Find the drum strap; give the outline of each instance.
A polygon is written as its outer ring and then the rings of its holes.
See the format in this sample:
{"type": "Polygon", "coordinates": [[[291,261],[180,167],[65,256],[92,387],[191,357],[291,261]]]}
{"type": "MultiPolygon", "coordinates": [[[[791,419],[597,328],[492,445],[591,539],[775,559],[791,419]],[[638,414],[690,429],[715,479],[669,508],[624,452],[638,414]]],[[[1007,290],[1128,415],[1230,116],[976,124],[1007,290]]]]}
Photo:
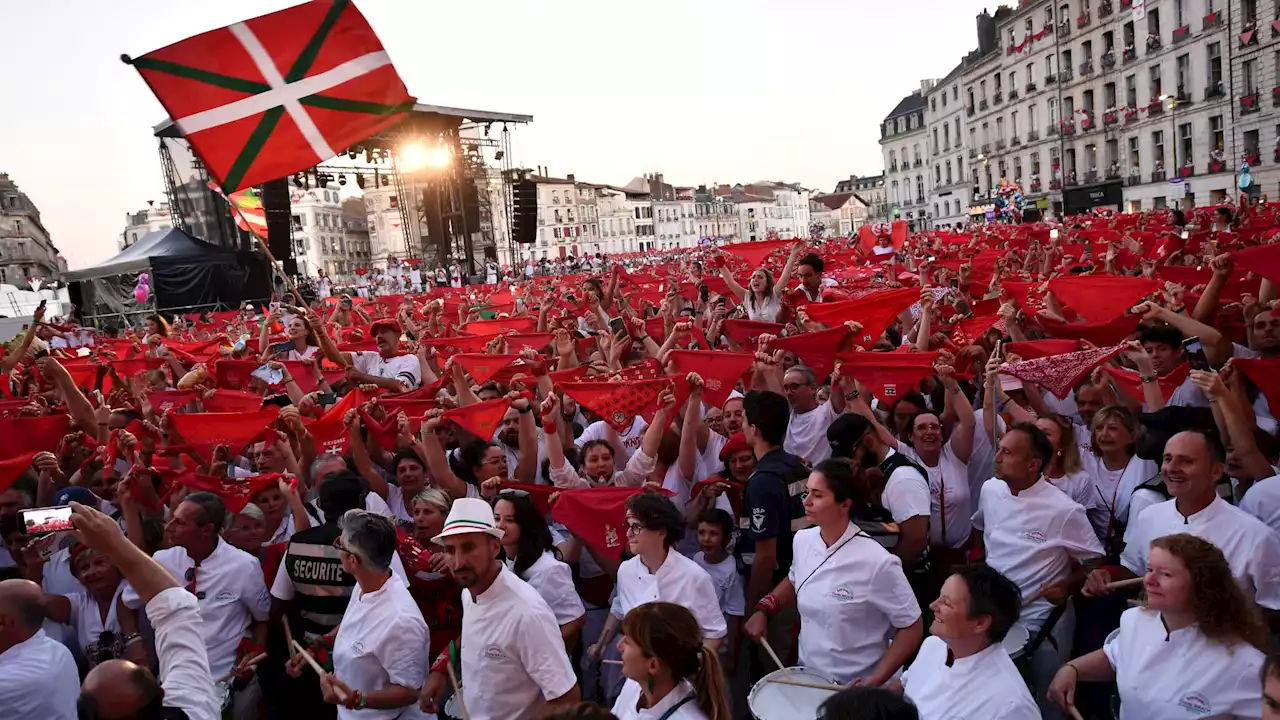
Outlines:
{"type": "Polygon", "coordinates": [[[1050,636],[1054,628],[1065,612],[1067,608],[1066,603],[1055,606],[1046,621],[1037,634],[1028,645],[1025,656],[1029,661],[1035,652],[1042,643],[1048,640],[1053,644],[1053,642],[1050,636]]]}
{"type": "Polygon", "coordinates": [[[682,707],[695,698],[692,695],[685,698],[678,703],[667,710],[658,720],[668,720],[682,707]]]}
{"type": "Polygon", "coordinates": [[[825,556],[821,562],[795,587],[795,593],[797,597],[801,588],[805,585],[822,566],[842,548],[851,541],[865,534],[860,528],[855,533],[855,534],[846,539],[825,556]]]}

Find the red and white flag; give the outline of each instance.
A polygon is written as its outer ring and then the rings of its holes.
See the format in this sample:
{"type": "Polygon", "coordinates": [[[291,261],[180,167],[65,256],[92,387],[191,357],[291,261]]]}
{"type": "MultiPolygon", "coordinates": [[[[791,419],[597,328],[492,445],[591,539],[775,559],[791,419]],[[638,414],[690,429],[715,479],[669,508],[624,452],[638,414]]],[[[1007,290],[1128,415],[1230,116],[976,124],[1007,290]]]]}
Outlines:
{"type": "Polygon", "coordinates": [[[375,33],[351,0],[315,0],[304,4],[210,31],[127,61],[137,69],[218,184],[228,193],[305,170],[404,119],[414,103],[375,33]]]}

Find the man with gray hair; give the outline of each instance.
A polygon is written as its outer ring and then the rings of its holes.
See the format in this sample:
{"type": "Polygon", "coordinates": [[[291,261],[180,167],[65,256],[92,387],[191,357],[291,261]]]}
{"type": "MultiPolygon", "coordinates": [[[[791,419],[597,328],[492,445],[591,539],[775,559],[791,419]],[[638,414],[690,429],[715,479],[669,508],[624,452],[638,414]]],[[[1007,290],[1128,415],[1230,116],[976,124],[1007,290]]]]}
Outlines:
{"type": "MultiPolygon", "coordinates": [[[[329,453],[320,454],[311,464],[310,469],[311,488],[320,488],[326,479],[340,473],[350,471],[347,461],[340,455],[329,453]]],[[[376,493],[371,492],[365,483],[361,507],[368,511],[393,518],[394,514],[383,498],[376,493]]],[[[326,521],[324,511],[317,500],[312,500],[304,505],[307,512],[317,524],[322,524],[326,521]]]]}
{"type": "Polygon", "coordinates": [[[42,590],[39,585],[27,580],[14,579],[0,582],[0,716],[57,720],[72,720],[77,717],[76,701],[79,685],[79,677],[74,659],[64,645],[47,636],[41,628],[45,618],[42,590]]]}
{"type": "MultiPolygon", "coordinates": [[[[397,532],[394,523],[384,516],[357,509],[350,509],[337,521],[340,534],[335,544],[341,556],[341,569],[355,579],[355,585],[340,624],[330,634],[316,639],[311,646],[323,648],[331,644],[332,672],[320,678],[320,686],[325,701],[339,705],[338,716],[344,719],[397,718],[402,709],[415,703],[427,674],[428,628],[402,577],[391,571],[397,552],[397,532]]],[[[290,662],[289,673],[296,676],[301,672],[303,659],[299,657],[290,662]]]]}

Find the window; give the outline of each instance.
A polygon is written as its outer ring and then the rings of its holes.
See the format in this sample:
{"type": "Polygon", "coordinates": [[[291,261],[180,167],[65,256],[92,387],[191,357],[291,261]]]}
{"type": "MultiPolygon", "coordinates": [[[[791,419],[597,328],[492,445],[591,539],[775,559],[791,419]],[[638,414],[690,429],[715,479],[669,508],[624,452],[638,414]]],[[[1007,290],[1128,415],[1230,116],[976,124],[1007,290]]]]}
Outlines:
{"type": "Polygon", "coordinates": [[[896,155],[895,151],[891,150],[889,152],[889,166],[891,170],[896,170],[896,155]]]}
{"type": "Polygon", "coordinates": [[[1178,127],[1180,149],[1183,165],[1190,166],[1194,164],[1192,130],[1192,123],[1183,123],[1178,127]]]}
{"type": "Polygon", "coordinates": [[[1082,43],[1081,50],[1082,62],[1087,63],[1092,61],[1092,41],[1085,41],[1082,43]]]}
{"type": "Polygon", "coordinates": [[[1030,132],[1037,132],[1038,125],[1037,124],[1037,106],[1033,104],[1028,107],[1028,126],[1030,132]]]}
{"type": "Polygon", "coordinates": [[[957,86],[953,86],[953,100],[958,100],[958,89],[959,91],[958,84],[957,86]]]}
{"type": "Polygon", "coordinates": [[[1155,169],[1160,170],[1164,169],[1165,148],[1164,143],[1163,130],[1152,131],[1153,158],[1155,162],[1155,169]]]}
{"type": "Polygon", "coordinates": [[[1221,87],[1223,74],[1222,69],[1221,42],[1215,42],[1207,45],[1206,50],[1207,54],[1208,84],[1209,90],[1216,91],[1221,87]]]}
{"type": "Polygon", "coordinates": [[[1072,52],[1069,48],[1062,51],[1062,57],[1060,65],[1065,75],[1069,75],[1072,71],[1073,66],[1072,57],[1072,52]]]}
{"type": "Polygon", "coordinates": [[[983,145],[987,145],[990,141],[989,124],[988,122],[983,122],[982,127],[982,141],[983,145]]]}
{"type": "Polygon", "coordinates": [[[1161,72],[1161,66],[1158,64],[1149,67],[1149,81],[1150,97],[1153,101],[1163,94],[1163,90],[1161,72]]]}
{"type": "Polygon", "coordinates": [[[996,94],[1000,94],[1002,90],[1002,77],[999,73],[994,76],[994,91],[996,94]]]}
{"type": "Polygon", "coordinates": [[[1220,150],[1224,150],[1224,127],[1223,116],[1218,115],[1210,118],[1211,140],[1213,149],[1220,150]]]}
{"type": "Polygon", "coordinates": [[[1257,19],[1257,0],[1241,0],[1241,11],[1242,21],[1245,26],[1256,25],[1257,19]]]}
{"type": "Polygon", "coordinates": [[[1082,99],[1082,108],[1086,111],[1091,113],[1095,110],[1094,96],[1094,92],[1092,89],[1088,89],[1083,92],[1082,99]]]}
{"type": "Polygon", "coordinates": [[[1034,75],[1034,63],[1027,63],[1025,67],[1025,72],[1028,84],[1032,84],[1035,82],[1034,75]]]}
{"type": "Polygon", "coordinates": [[[1119,143],[1118,139],[1112,138],[1107,140],[1106,147],[1106,161],[1109,170],[1115,169],[1118,170],[1120,160],[1119,155],[1119,143]]]}
{"type": "Polygon", "coordinates": [[[979,96],[981,101],[985,102],[987,99],[986,84],[986,80],[980,80],[980,91],[979,96]]]}
{"type": "Polygon", "coordinates": [[[969,145],[971,149],[977,149],[976,128],[971,127],[969,130],[970,139],[969,141],[969,145]]]}
{"type": "Polygon", "coordinates": [[[1109,110],[1115,108],[1117,100],[1116,93],[1116,86],[1114,82],[1109,82],[1104,85],[1104,107],[1109,110]]]}
{"type": "Polygon", "coordinates": [[[1103,33],[1103,53],[1111,53],[1114,49],[1114,31],[1107,31],[1103,33]]]}
{"type": "Polygon", "coordinates": [[[1074,120],[1075,112],[1074,98],[1070,97],[1063,98],[1062,111],[1062,117],[1064,122],[1071,122],[1074,120]]]}
{"type": "Polygon", "coordinates": [[[1241,65],[1244,90],[1244,94],[1252,94],[1258,91],[1257,58],[1244,61],[1241,65]]]}
{"type": "Polygon", "coordinates": [[[1135,38],[1136,32],[1134,23],[1131,21],[1125,23],[1122,30],[1125,44],[1125,50],[1128,51],[1135,49],[1135,38]]]}
{"type": "MultiPolygon", "coordinates": [[[[14,227],[17,234],[22,234],[23,230],[22,225],[22,220],[14,220],[14,227]]],[[[136,234],[135,239],[136,241],[136,234]]]]}
{"type": "Polygon", "coordinates": [[[947,105],[947,95],[945,90],[941,93],[942,107],[945,109],[947,105]]]}
{"type": "Polygon", "coordinates": [[[1045,7],[1045,25],[1052,25],[1053,21],[1053,6],[1045,7]]]}
{"type": "Polygon", "coordinates": [[[950,128],[950,124],[944,124],[943,129],[944,149],[949,150],[951,146],[950,128]]]}
{"type": "Polygon", "coordinates": [[[1026,35],[1031,35],[1034,31],[1033,26],[1033,20],[1029,17],[1025,19],[1024,31],[1026,35]]]}
{"type": "Polygon", "coordinates": [[[1243,134],[1244,154],[1248,155],[1255,155],[1259,153],[1259,130],[1255,129],[1246,131],[1243,134]]]}
{"type": "Polygon", "coordinates": [[[1018,117],[1018,110],[1011,111],[1010,120],[1010,130],[1012,138],[1018,138],[1019,134],[1017,121],[1018,117]]]}
{"type": "Polygon", "coordinates": [[[1136,83],[1136,75],[1128,75],[1125,79],[1125,89],[1126,95],[1125,97],[1126,107],[1136,109],[1138,105],[1136,83]]]}
{"type": "Polygon", "coordinates": [[[941,184],[941,167],[939,164],[935,164],[935,178],[934,182],[936,186],[941,184]]]}
{"type": "Polygon", "coordinates": [[[1147,17],[1148,33],[1158,38],[1160,35],[1160,20],[1158,8],[1147,8],[1147,17]]]}
{"type": "Polygon", "coordinates": [[[1140,145],[1138,137],[1130,137],[1127,142],[1128,146],[1129,165],[1131,169],[1140,169],[1140,145]]]}
{"type": "Polygon", "coordinates": [[[1014,182],[1021,185],[1022,173],[1022,165],[1020,157],[1014,157],[1014,182]]]}
{"type": "Polygon", "coordinates": [[[951,185],[953,181],[952,165],[950,160],[947,160],[945,164],[945,169],[946,185],[951,185]]]}
{"type": "Polygon", "coordinates": [[[937,107],[936,98],[930,98],[930,106],[931,112],[937,112],[937,107]]]}
{"type": "Polygon", "coordinates": [[[997,117],[996,122],[996,138],[998,142],[1004,142],[1005,138],[1003,117],[997,117]]]}
{"type": "Polygon", "coordinates": [[[1018,44],[1017,43],[1015,33],[1015,29],[1012,27],[1008,27],[1008,47],[1012,47],[1018,44]]]}
{"type": "Polygon", "coordinates": [[[937,128],[935,127],[932,132],[933,138],[933,153],[938,153],[940,148],[939,141],[939,137],[937,128]]]}
{"type": "Polygon", "coordinates": [[[1054,76],[1054,71],[1053,54],[1045,55],[1045,77],[1048,78],[1054,76]]]}
{"type": "Polygon", "coordinates": [[[1176,57],[1176,72],[1177,92],[1179,96],[1189,95],[1190,79],[1190,72],[1189,55],[1184,54],[1176,57]]]}
{"type": "Polygon", "coordinates": [[[917,202],[922,202],[924,198],[924,187],[923,176],[917,174],[916,179],[916,192],[917,202]]]}
{"type": "Polygon", "coordinates": [[[1173,0],[1175,11],[1175,19],[1177,27],[1181,27],[1186,24],[1185,19],[1185,7],[1184,7],[1186,0],[1173,0]]]}

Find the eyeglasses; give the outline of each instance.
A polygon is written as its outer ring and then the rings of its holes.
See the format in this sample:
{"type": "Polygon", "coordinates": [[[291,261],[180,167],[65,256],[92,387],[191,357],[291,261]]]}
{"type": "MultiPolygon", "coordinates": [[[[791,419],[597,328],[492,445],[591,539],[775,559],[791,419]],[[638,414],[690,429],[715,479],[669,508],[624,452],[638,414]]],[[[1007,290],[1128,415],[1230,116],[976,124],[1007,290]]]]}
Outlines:
{"type": "Polygon", "coordinates": [[[638,523],[628,523],[627,526],[627,531],[626,531],[629,536],[634,535],[638,535],[642,531],[646,529],[642,524],[638,523]]]}
{"type": "Polygon", "coordinates": [[[350,553],[349,549],[346,549],[341,536],[339,536],[334,539],[333,546],[341,552],[350,553]]]}
{"type": "Polygon", "coordinates": [[[206,592],[197,590],[197,575],[199,566],[197,565],[186,570],[185,579],[187,584],[185,588],[188,592],[192,593],[198,600],[204,600],[206,597],[206,592]]]}

